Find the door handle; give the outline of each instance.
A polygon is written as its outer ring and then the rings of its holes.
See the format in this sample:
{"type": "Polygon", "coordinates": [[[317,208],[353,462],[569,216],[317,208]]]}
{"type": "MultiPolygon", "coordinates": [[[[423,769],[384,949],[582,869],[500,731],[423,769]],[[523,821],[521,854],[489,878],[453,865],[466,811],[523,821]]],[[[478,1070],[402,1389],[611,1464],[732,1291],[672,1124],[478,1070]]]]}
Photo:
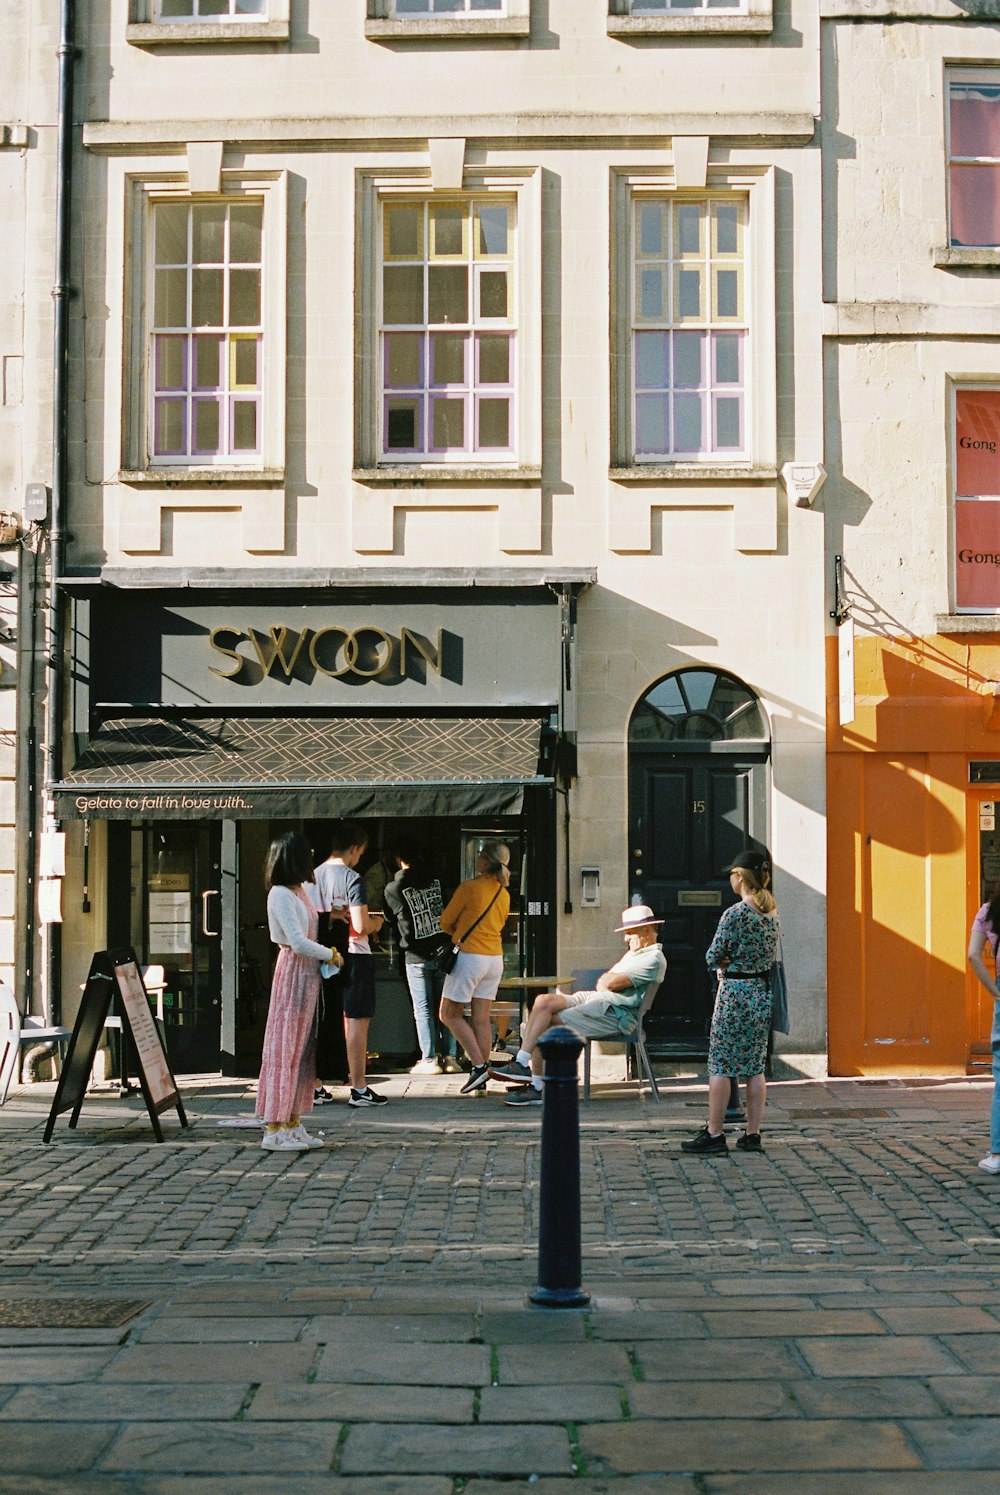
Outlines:
{"type": "Polygon", "coordinates": [[[221,934],[221,930],[211,930],[208,926],[208,901],[212,896],[221,897],[221,890],[209,889],[201,892],[202,916],[201,922],[202,928],[202,934],[208,937],[217,937],[221,934]]]}

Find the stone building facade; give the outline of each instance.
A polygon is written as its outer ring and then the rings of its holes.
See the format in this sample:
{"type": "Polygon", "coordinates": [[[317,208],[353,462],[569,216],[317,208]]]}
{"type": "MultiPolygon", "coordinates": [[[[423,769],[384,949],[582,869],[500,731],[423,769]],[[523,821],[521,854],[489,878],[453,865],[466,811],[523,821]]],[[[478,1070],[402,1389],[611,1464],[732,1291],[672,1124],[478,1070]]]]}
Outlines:
{"type": "MultiPolygon", "coordinates": [[[[824,455],[819,19],[811,0],[676,4],[668,0],[373,0],[310,6],[290,0],[95,0],[78,16],[78,151],[75,166],[69,533],[61,586],[67,685],[64,772],[52,791],[69,850],[63,889],[62,1016],[69,1019],[93,950],[128,945],[165,972],[164,1013],[176,1066],[254,1071],[268,958],[261,888],[262,857],[274,829],[304,825],[318,848],[332,816],[361,816],[371,834],[370,901],[401,836],[426,841],[447,885],[466,874],[481,836],[498,832],[513,844],[519,896],[507,967],[564,976],[609,965],[624,904],[648,900],[661,917],[670,970],[646,1029],[660,1056],[703,1054],[712,993],[701,956],[729,892],[724,869],[746,843],[771,848],[786,937],[794,1031],[778,1047],[820,1065],[825,1051],[825,519],[812,500],[824,455]]],[[[408,1011],[387,951],[375,1045],[388,1055],[412,1050],[408,1011]]]]}
{"type": "Polygon", "coordinates": [[[829,639],[829,951],[830,1068],[833,1073],[961,1072],[988,1062],[992,1004],[967,969],[965,955],[972,916],[1000,879],[996,819],[1000,780],[996,699],[1000,672],[1000,503],[1000,336],[998,180],[1000,141],[1000,6],[973,0],[906,0],[869,4],[822,0],[826,449],[827,573],[830,604],[846,621],[829,639]],[[842,557],[843,581],[834,596],[836,558],[842,557]]]}

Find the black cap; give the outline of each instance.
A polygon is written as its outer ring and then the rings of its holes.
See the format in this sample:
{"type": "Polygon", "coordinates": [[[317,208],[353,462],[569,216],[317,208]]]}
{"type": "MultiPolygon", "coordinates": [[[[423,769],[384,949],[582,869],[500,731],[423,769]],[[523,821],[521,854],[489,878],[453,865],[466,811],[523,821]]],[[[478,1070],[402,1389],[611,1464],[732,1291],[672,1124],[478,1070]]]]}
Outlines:
{"type": "Polygon", "coordinates": [[[767,854],[747,848],[743,851],[724,870],[728,872],[741,868],[749,871],[759,878],[765,872],[770,874],[771,868],[771,861],[767,854]]]}

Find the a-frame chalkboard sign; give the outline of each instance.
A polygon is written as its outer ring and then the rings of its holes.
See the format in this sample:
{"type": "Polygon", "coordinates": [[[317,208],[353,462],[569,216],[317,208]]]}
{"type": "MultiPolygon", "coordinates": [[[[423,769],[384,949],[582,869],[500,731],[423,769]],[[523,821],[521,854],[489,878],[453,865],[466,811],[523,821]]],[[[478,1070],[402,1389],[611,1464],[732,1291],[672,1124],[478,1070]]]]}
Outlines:
{"type": "Polygon", "coordinates": [[[62,1112],[71,1111],[70,1128],[76,1127],[112,1000],[116,997],[121,1016],[123,1042],[130,1035],[135,1052],[140,1082],[156,1139],[161,1143],[164,1139],[158,1115],[168,1108],[176,1108],[182,1125],[188,1125],[183,1106],[148,1000],[135,951],[130,948],[95,953],[42,1140],[49,1143],[56,1119],[62,1112]]]}

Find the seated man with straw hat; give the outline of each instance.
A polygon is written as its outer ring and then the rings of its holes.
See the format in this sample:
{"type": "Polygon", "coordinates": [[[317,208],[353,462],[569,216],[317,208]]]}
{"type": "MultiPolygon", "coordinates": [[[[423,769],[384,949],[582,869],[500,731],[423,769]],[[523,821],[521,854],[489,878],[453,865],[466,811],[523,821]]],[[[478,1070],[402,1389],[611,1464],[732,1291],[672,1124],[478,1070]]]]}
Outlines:
{"type": "Polygon", "coordinates": [[[581,1039],[621,1039],[634,1033],[641,1019],[647,990],[662,983],[667,963],[655,930],[662,923],[645,904],[628,907],[622,913],[623,924],[614,931],[625,935],[626,954],[597,980],[597,990],[568,994],[558,991],[538,995],[522,1031],[520,1049],[512,1062],[489,1066],[489,1077],[521,1087],[508,1093],[506,1105],[542,1105],[541,1061],[536,1046],[541,1035],[553,1026],[566,1026],[581,1039]]]}

